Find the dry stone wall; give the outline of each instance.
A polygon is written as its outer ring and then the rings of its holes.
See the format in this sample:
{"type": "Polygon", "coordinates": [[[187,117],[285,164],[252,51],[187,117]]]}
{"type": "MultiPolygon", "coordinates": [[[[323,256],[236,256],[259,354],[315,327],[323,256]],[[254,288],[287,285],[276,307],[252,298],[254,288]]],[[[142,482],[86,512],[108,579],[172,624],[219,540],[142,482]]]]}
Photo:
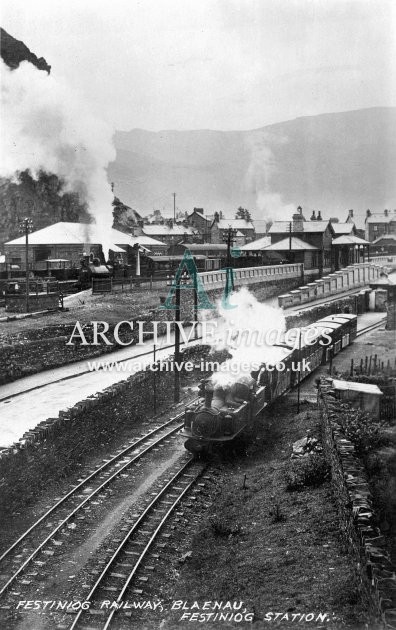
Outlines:
{"type": "MultiPolygon", "coordinates": [[[[121,434],[127,433],[129,428],[154,415],[153,400],[154,379],[155,379],[157,407],[172,404],[173,398],[174,370],[156,372],[150,371],[140,372],[123,381],[119,382],[59,413],[58,417],[46,419],[24,434],[18,442],[0,452],[0,513],[4,515],[11,513],[30,503],[50,483],[56,482],[66,477],[105,444],[110,443],[121,434]]],[[[209,347],[196,346],[182,351],[182,361],[191,361],[196,363],[209,352],[209,347]]],[[[225,353],[211,357],[211,360],[220,361],[225,359],[225,353]]],[[[194,372],[190,372],[188,378],[193,378],[194,372]]],[[[203,375],[200,371],[195,377],[203,375]]]]}
{"type": "Polygon", "coordinates": [[[373,507],[373,500],[363,464],[357,456],[354,445],[346,438],[337,422],[337,417],[340,411],[340,403],[335,398],[330,379],[322,379],[319,390],[319,407],[321,411],[324,452],[331,466],[333,492],[338,510],[342,536],[348,547],[355,555],[361,580],[361,589],[370,606],[374,618],[380,618],[385,628],[396,628],[396,584],[395,569],[385,548],[385,540],[376,524],[377,520],[373,507]]]}

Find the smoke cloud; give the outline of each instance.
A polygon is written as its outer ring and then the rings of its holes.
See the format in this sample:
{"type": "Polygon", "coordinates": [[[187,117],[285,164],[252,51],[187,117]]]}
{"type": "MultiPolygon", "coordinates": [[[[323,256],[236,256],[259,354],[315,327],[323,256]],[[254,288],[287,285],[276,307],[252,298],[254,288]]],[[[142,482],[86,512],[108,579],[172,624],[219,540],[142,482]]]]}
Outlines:
{"type": "Polygon", "coordinates": [[[82,202],[86,202],[90,212],[103,237],[103,247],[106,255],[110,243],[106,241],[112,224],[112,206],[113,196],[107,181],[106,168],[109,162],[116,158],[112,138],[113,131],[110,126],[93,115],[86,101],[76,93],[62,80],[38,70],[28,62],[24,62],[12,72],[1,59],[1,108],[3,123],[1,128],[2,158],[0,175],[13,180],[18,172],[28,170],[35,179],[41,171],[57,175],[64,183],[64,192],[78,192],[82,202]]]}
{"type": "Polygon", "coordinates": [[[285,204],[282,200],[281,195],[277,193],[267,193],[263,191],[259,191],[257,195],[257,202],[256,202],[261,214],[266,217],[275,220],[290,220],[291,215],[296,211],[296,207],[292,204],[285,204]]]}
{"type": "Polygon", "coordinates": [[[256,198],[256,207],[258,211],[257,218],[284,220],[288,219],[295,210],[294,204],[285,204],[280,193],[273,191],[272,177],[277,168],[277,163],[272,148],[274,146],[284,144],[288,142],[287,136],[279,136],[266,130],[257,130],[247,137],[247,145],[250,158],[249,166],[245,176],[245,187],[250,191],[254,193],[256,198]]]}
{"type": "Polygon", "coordinates": [[[212,344],[212,350],[222,350],[227,349],[231,356],[229,363],[241,365],[240,372],[230,371],[215,372],[211,379],[215,385],[228,386],[237,381],[243,376],[248,376],[253,369],[254,364],[259,365],[265,362],[274,363],[282,360],[286,350],[272,345],[276,342],[276,337],[286,330],[286,323],[284,314],[282,309],[269,306],[259,302],[256,298],[245,286],[230,295],[230,303],[237,307],[230,309],[222,308],[220,301],[217,305],[218,312],[221,319],[217,331],[217,335],[212,344]]]}

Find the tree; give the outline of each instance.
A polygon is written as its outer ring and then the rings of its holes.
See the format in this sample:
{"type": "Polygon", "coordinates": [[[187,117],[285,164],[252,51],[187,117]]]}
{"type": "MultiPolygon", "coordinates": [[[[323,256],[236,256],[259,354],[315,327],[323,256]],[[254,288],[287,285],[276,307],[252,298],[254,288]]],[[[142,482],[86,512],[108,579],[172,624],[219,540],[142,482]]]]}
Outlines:
{"type": "Polygon", "coordinates": [[[237,211],[235,217],[237,219],[242,219],[248,222],[249,222],[252,220],[250,212],[248,209],[244,209],[244,208],[240,206],[237,211]]]}

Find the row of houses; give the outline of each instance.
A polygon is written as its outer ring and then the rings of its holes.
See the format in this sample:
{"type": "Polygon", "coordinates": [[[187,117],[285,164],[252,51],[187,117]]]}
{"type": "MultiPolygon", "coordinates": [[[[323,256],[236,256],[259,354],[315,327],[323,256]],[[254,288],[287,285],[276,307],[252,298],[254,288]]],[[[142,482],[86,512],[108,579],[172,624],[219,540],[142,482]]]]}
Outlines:
{"type": "MultiPolygon", "coordinates": [[[[300,205],[289,221],[274,221],[266,232],[263,222],[244,219],[226,219],[216,212],[213,216],[206,215],[202,208],[196,208],[178,223],[167,220],[159,220],[146,223],[136,213],[127,232],[113,228],[104,238],[95,224],[60,222],[29,234],[28,264],[39,270],[55,260],[77,267],[84,252],[99,255],[104,241],[110,249],[110,258],[135,268],[138,255],[159,256],[181,256],[187,247],[196,254],[213,260],[220,259],[224,261],[227,255],[227,239],[231,228],[233,252],[237,252],[239,258],[234,260],[234,264],[243,266],[303,262],[306,270],[314,270],[320,275],[339,269],[353,263],[368,260],[370,253],[392,253],[392,247],[396,249],[396,212],[377,215],[367,212],[365,231],[356,227],[352,210],[349,211],[345,221],[341,222],[337,219],[323,219],[320,212],[313,211],[309,219],[305,217],[300,205]],[[370,241],[365,236],[376,237],[370,241]]],[[[5,264],[10,268],[22,268],[25,262],[25,236],[5,243],[5,264]]]]}

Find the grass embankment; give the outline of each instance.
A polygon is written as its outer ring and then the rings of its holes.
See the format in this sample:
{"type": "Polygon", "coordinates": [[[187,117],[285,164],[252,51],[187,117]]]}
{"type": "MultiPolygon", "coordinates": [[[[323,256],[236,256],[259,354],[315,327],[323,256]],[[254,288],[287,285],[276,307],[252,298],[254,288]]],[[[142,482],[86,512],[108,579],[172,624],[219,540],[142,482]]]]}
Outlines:
{"type": "MultiPolygon", "coordinates": [[[[225,464],[216,498],[211,509],[182,551],[191,553],[180,569],[176,558],[174,568],[181,572],[178,581],[165,595],[172,600],[185,600],[191,605],[195,600],[201,605],[206,601],[243,601],[247,610],[253,612],[257,627],[290,627],[363,628],[368,615],[359,593],[355,561],[341,545],[337,518],[325,465],[320,454],[298,460],[290,459],[292,443],[306,435],[308,430],[318,435],[318,418],[315,406],[304,404],[302,413],[296,416],[296,405],[286,400],[279,400],[267,413],[263,425],[247,455],[225,464]],[[317,621],[319,613],[327,613],[326,621],[317,621]],[[299,479],[313,485],[296,484],[296,472],[299,479]],[[264,619],[271,612],[271,622],[264,619]],[[304,617],[313,613],[314,619],[304,617]],[[275,620],[275,613],[282,614],[275,620]]],[[[188,619],[181,621],[182,611],[171,611],[166,628],[188,627],[188,619]]],[[[206,628],[235,627],[235,622],[208,622],[206,628]]]]}
{"type": "Polygon", "coordinates": [[[28,340],[44,339],[61,333],[56,330],[66,326],[74,325],[77,320],[83,325],[93,321],[105,321],[112,325],[124,320],[129,321],[140,318],[144,318],[148,312],[157,308],[160,304],[160,296],[166,295],[167,287],[162,290],[156,288],[151,291],[140,289],[133,289],[132,293],[125,293],[94,295],[89,292],[85,292],[81,295],[75,295],[64,305],[68,310],[52,313],[39,318],[17,320],[2,323],[0,327],[0,343],[22,342],[28,340]]]}

